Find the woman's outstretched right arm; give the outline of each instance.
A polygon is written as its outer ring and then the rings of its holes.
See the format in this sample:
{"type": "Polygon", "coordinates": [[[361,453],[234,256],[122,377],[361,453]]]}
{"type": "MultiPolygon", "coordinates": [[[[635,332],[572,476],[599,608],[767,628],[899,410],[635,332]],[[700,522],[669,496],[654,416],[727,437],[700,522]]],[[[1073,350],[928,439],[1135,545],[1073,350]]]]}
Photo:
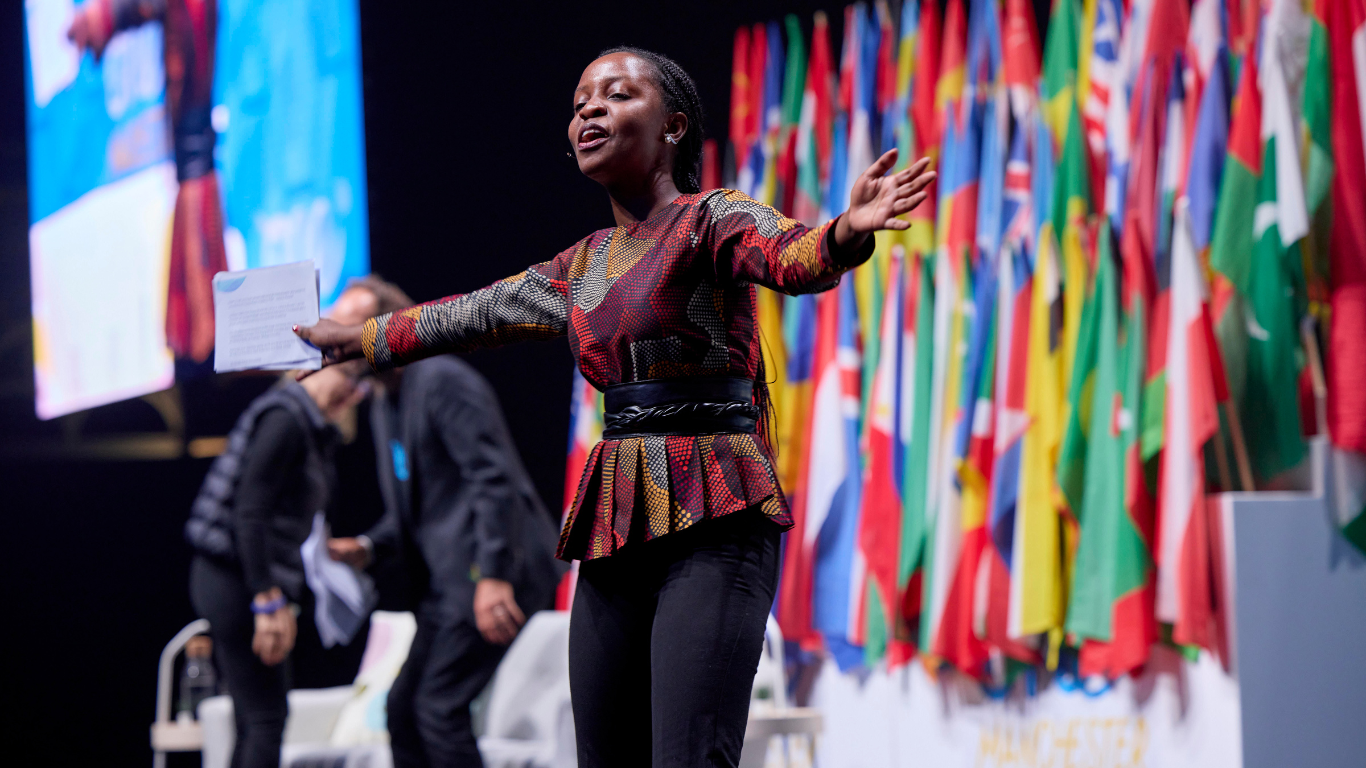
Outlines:
{"type": "Polygon", "coordinates": [[[502,345],[515,342],[548,339],[566,335],[568,326],[568,264],[577,246],[548,261],[470,293],[448,297],[370,319],[362,326],[344,326],[325,319],[315,326],[295,329],[299,336],[322,350],[324,366],[364,355],[377,372],[394,368],[434,355],[502,345]]]}

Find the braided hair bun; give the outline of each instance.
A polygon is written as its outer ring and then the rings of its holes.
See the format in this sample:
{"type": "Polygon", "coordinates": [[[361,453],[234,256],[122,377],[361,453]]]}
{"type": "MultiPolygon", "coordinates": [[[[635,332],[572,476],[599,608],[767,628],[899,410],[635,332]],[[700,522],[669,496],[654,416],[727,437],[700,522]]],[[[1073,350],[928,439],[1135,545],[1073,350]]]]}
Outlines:
{"type": "Polygon", "coordinates": [[[651,63],[656,71],[656,83],[662,94],[665,108],[668,113],[681,112],[688,119],[688,127],[678,144],[672,172],[674,183],[682,193],[700,193],[703,134],[703,108],[693,80],[682,67],[670,58],[654,52],[631,46],[618,46],[601,52],[600,57],[618,53],[628,53],[651,63]]]}

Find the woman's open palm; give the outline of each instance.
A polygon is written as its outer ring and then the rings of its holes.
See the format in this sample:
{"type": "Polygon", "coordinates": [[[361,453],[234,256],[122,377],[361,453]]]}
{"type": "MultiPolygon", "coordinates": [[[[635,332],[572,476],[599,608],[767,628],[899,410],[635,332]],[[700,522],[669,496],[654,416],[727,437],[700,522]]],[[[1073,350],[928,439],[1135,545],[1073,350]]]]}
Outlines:
{"type": "Polygon", "coordinates": [[[869,233],[881,230],[907,230],[911,223],[898,217],[910,211],[923,202],[927,195],[926,188],[938,175],[929,170],[929,157],[922,158],[907,168],[890,176],[886,174],[895,164],[899,150],[890,149],[854,180],[850,193],[850,206],[846,215],[848,228],[856,233],[869,233]]]}

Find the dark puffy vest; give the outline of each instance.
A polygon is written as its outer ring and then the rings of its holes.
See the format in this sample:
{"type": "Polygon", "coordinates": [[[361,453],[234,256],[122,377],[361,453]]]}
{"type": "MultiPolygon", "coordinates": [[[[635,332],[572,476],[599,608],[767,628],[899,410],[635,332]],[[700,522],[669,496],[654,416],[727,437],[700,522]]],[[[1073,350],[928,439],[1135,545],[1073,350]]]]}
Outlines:
{"type": "Polygon", "coordinates": [[[309,535],[313,510],[325,510],[329,504],[335,471],[330,462],[330,427],[301,386],[292,382],[270,390],[254,400],[240,417],[228,436],[226,449],[212,464],[193,503],[185,529],[186,540],[197,552],[222,561],[237,562],[233,513],[236,491],[241,475],[245,454],[251,443],[259,418],[271,408],[282,407],[295,417],[306,436],[307,515],[275,515],[271,522],[272,550],[284,555],[289,561],[272,564],[272,575],[293,598],[302,589],[303,577],[298,545],[309,535]]]}

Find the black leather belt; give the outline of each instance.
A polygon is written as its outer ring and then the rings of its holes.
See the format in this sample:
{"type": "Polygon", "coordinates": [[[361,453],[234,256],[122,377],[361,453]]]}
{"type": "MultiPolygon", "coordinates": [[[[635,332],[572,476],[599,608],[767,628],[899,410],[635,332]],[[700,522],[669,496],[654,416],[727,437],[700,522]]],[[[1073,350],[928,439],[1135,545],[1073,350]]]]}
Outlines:
{"type": "Polygon", "coordinates": [[[691,435],[756,432],[760,409],[753,402],[753,380],[735,377],[695,377],[689,378],[648,380],[609,386],[604,393],[604,439],[616,439],[654,435],[691,435]]]}

